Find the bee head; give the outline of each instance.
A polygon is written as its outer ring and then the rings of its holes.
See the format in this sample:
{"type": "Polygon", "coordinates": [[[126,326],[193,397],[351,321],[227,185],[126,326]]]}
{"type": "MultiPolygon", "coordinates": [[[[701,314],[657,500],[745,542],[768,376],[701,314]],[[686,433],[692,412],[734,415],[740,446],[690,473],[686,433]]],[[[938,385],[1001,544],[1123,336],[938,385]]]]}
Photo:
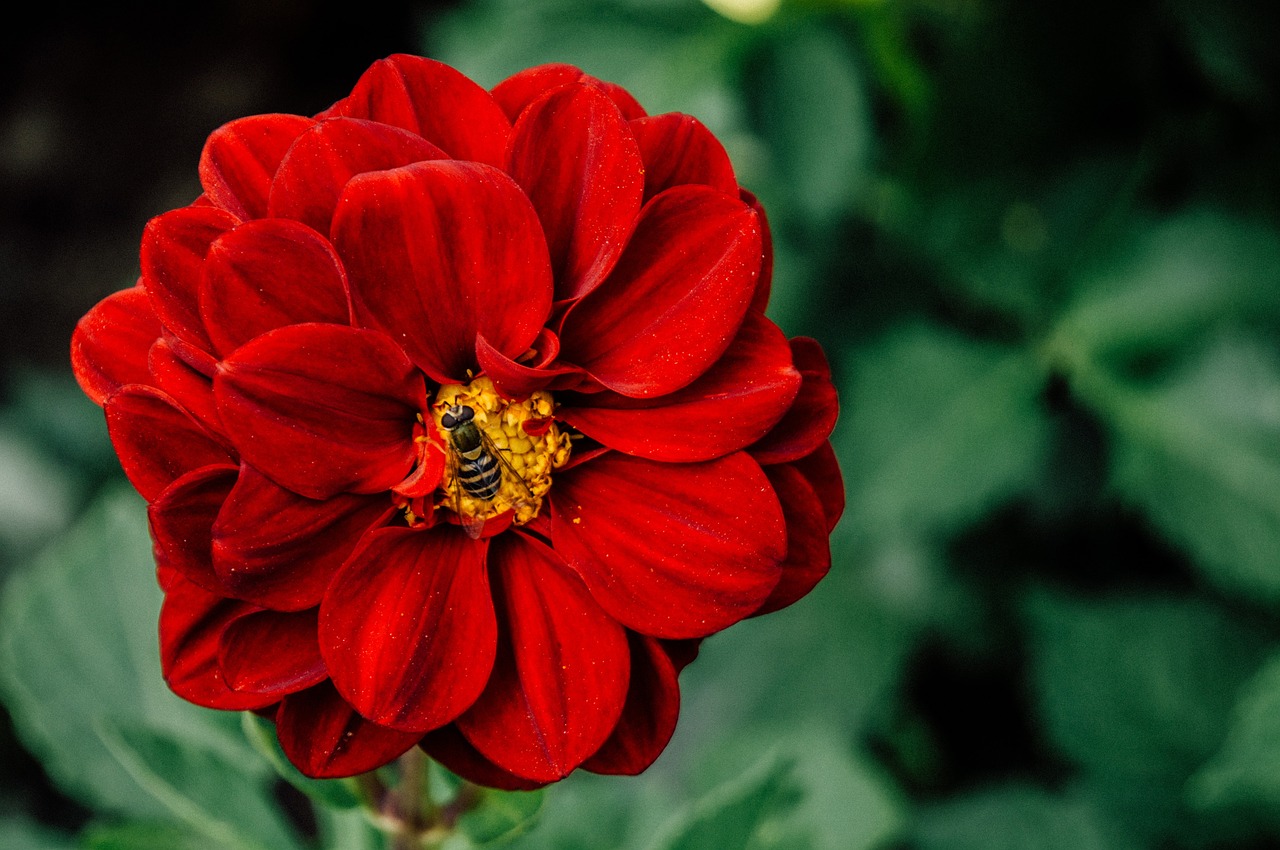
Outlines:
{"type": "Polygon", "coordinates": [[[470,421],[474,418],[474,412],[471,407],[464,405],[454,405],[447,410],[441,417],[441,426],[450,432],[463,423],[470,421]]]}

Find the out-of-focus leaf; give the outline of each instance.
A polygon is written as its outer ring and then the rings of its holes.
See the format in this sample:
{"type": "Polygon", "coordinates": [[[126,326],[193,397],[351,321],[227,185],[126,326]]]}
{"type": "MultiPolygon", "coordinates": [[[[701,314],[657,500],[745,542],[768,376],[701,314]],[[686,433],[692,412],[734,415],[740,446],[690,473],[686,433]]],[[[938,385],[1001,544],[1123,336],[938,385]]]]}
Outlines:
{"type": "Polygon", "coordinates": [[[1155,792],[1155,782],[1183,780],[1219,747],[1227,730],[1228,717],[1238,691],[1264,657],[1266,638],[1207,602],[1195,598],[1127,597],[1087,602],[1046,594],[1035,594],[1030,605],[1032,676],[1036,701],[1045,731],[1056,748],[1091,773],[1155,792]]]}
{"type": "Polygon", "coordinates": [[[281,749],[274,725],[270,721],[251,712],[243,712],[241,718],[245,736],[253,747],[275,770],[280,777],[308,796],[324,805],[336,808],[352,808],[360,805],[360,800],[347,780],[316,780],[305,776],[288,760],[281,749]]]}
{"type": "MultiPolygon", "coordinates": [[[[750,847],[771,846],[769,835],[771,822],[779,816],[779,809],[794,805],[796,801],[789,779],[792,763],[774,754],[762,759],[753,769],[721,786],[673,816],[649,845],[649,850],[704,850],[711,847],[720,850],[746,850],[750,847]]],[[[788,847],[811,846],[807,843],[797,843],[795,836],[789,836],[788,847]]]]}
{"type": "Polygon", "coordinates": [[[850,205],[866,173],[872,149],[870,109],[860,73],[846,42],[834,31],[814,23],[786,29],[750,70],[751,112],[757,132],[771,149],[771,182],[786,196],[788,205],[796,207],[805,218],[813,222],[829,224],[850,205]]]}
{"type": "Polygon", "coordinates": [[[1115,435],[1112,466],[1114,484],[1124,499],[1140,507],[1165,536],[1188,551],[1207,577],[1224,588],[1272,603],[1280,601],[1280,429],[1280,363],[1271,349],[1247,340],[1229,337],[1219,339],[1184,369],[1151,389],[1124,387],[1100,397],[1115,435]]]}
{"type": "Polygon", "coordinates": [[[484,846],[506,842],[528,831],[535,823],[543,804],[544,790],[510,792],[491,789],[480,789],[480,801],[458,820],[458,830],[475,846],[484,846]]]}
{"type": "Polygon", "coordinates": [[[123,825],[90,827],[81,837],[81,846],[86,850],[204,850],[209,846],[208,839],[185,828],[163,823],[132,823],[123,825]]]}
{"type": "Polygon", "coordinates": [[[1244,689],[1232,715],[1230,728],[1223,746],[1188,783],[1188,797],[1193,806],[1202,809],[1229,812],[1238,808],[1255,808],[1270,812],[1273,818],[1280,816],[1280,655],[1273,655],[1244,689]]]}
{"type": "Polygon", "coordinates": [[[485,86],[492,86],[512,73],[546,62],[569,62],[593,75],[625,86],[653,114],[675,110],[694,114],[718,134],[734,123],[735,96],[727,76],[726,54],[744,28],[725,20],[698,2],[637,3],[624,0],[548,0],[534,4],[516,0],[480,0],[443,17],[433,28],[428,53],[458,68],[485,86]]]}
{"type": "Polygon", "coordinates": [[[66,524],[74,505],[72,476],[42,453],[29,441],[0,426],[0,547],[21,551],[51,537],[66,524]]]}
{"type": "Polygon", "coordinates": [[[64,463],[89,477],[117,471],[118,464],[109,442],[104,418],[101,409],[88,400],[73,379],[65,372],[51,373],[19,368],[10,374],[6,383],[8,405],[0,413],[0,426],[31,441],[44,456],[64,463]]]}
{"type": "Polygon", "coordinates": [[[912,846],[920,850],[1127,850],[1131,845],[1122,839],[1118,829],[1108,822],[1107,816],[1085,800],[1053,794],[1031,786],[1011,785],[984,790],[927,807],[920,813],[912,835],[912,846]]]}
{"type": "Polygon", "coordinates": [[[27,569],[12,576],[0,601],[0,689],[19,735],[62,789],[93,808],[156,821],[170,815],[165,806],[140,786],[97,735],[102,722],[141,725],[218,753],[240,768],[244,782],[259,782],[269,773],[244,742],[235,715],[207,711],[185,703],[168,690],[160,675],[156,629],[161,594],[156,584],[144,505],[134,494],[115,491],[88,508],[69,532],[58,539],[27,569]]]}
{"type": "Polygon", "coordinates": [[[1183,343],[1225,320],[1275,319],[1280,313],[1280,287],[1276,286],[1280,257],[1280,239],[1271,228],[1203,208],[1141,231],[1127,244],[1099,260],[1092,272],[1083,272],[1076,284],[1078,295],[1057,323],[1056,338],[1061,343],[1094,359],[1125,357],[1161,351],[1183,343]]]}
{"type": "Polygon", "coordinates": [[[367,812],[361,809],[335,809],[318,807],[315,812],[322,845],[327,850],[388,850],[388,836],[373,826],[370,822],[367,812]]]}
{"type": "Polygon", "coordinates": [[[1274,43],[1270,37],[1280,26],[1280,18],[1274,5],[1231,2],[1201,4],[1192,0],[1167,0],[1164,4],[1184,39],[1194,52],[1204,72],[1224,91],[1235,99],[1258,106],[1265,106],[1273,93],[1270,86],[1275,68],[1274,43]]]}
{"type": "Polygon", "coordinates": [[[265,783],[246,777],[243,767],[227,760],[223,754],[179,738],[140,727],[116,727],[106,720],[100,723],[99,736],[135,782],[163,805],[172,817],[209,842],[211,846],[231,850],[285,850],[301,846],[272,803],[265,783]]]}
{"type": "Polygon", "coordinates": [[[850,500],[841,532],[889,541],[904,534],[908,538],[954,531],[1030,485],[1038,474],[1051,431],[1037,399],[1044,379],[1036,364],[1021,351],[966,339],[940,327],[920,324],[896,328],[849,360],[853,367],[841,393],[842,421],[837,430],[837,446],[850,500]]]}
{"type": "Polygon", "coordinates": [[[11,818],[0,814],[0,848],[7,850],[72,850],[78,845],[72,837],[41,826],[22,818],[11,818]]]}

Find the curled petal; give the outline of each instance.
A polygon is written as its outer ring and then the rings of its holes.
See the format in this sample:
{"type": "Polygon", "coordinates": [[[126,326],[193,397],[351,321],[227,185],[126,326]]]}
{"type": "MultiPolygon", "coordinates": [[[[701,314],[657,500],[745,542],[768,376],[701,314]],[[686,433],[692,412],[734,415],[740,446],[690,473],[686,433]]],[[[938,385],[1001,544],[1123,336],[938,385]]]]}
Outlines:
{"type": "Polygon", "coordinates": [[[676,667],[658,640],[631,632],[628,636],[631,661],[630,682],[625,706],[617,725],[603,746],[581,766],[590,771],[605,774],[637,775],[649,767],[663,751],[674,732],[678,718],[680,699],[676,667]]]}
{"type": "Polygon", "coordinates": [[[222,234],[239,223],[239,219],[218,208],[190,206],[169,212],[151,219],[144,230],[140,252],[142,283],[162,324],[181,340],[204,353],[212,349],[199,312],[199,291],[204,275],[203,264],[210,245],[222,234]]]}
{"type": "Polygon", "coordinates": [[[822,502],[803,474],[788,464],[764,467],[765,471],[779,498],[787,525],[787,556],[782,566],[781,580],[755,614],[760,615],[787,607],[809,593],[831,568],[831,556],[827,521],[822,502]]]}
{"type": "Polygon", "coordinates": [[[551,330],[543,327],[530,350],[532,356],[519,362],[505,355],[492,346],[482,334],[478,334],[476,340],[476,356],[481,369],[494,383],[499,392],[511,398],[526,397],[539,390],[554,388],[558,382],[568,379],[577,382],[584,374],[580,368],[556,362],[559,351],[559,340],[551,330]]]}
{"type": "Polygon", "coordinates": [[[286,697],[276,715],[277,735],[285,755],[306,776],[321,779],[346,777],[368,772],[391,762],[418,743],[421,735],[394,730],[369,722],[354,711],[327,681],[286,697]]]}
{"type": "Polygon", "coordinates": [[[186,578],[210,592],[230,596],[214,569],[209,541],[211,530],[222,506],[235,483],[237,470],[234,466],[212,465],[191,471],[178,479],[148,506],[148,515],[155,546],[163,552],[166,564],[182,573],[186,578]]]}
{"type": "Polygon", "coordinates": [[[761,268],[750,308],[755,312],[764,313],[769,303],[773,273],[773,241],[770,226],[764,208],[754,194],[744,189],[740,189],[740,197],[756,214],[760,224],[762,235],[761,268]]]}
{"type": "Polygon", "coordinates": [[[268,209],[271,216],[295,219],[309,225],[321,233],[328,234],[334,210],[343,189],[352,177],[362,173],[398,167],[420,161],[446,158],[446,153],[413,132],[385,124],[350,118],[334,118],[320,122],[303,133],[289,150],[272,182],[268,209]]]}
{"type": "Polygon", "coordinates": [[[317,639],[317,610],[311,610],[292,613],[284,613],[273,611],[254,611],[232,622],[222,634],[219,663],[225,681],[233,690],[272,696],[275,700],[317,684],[327,678],[317,639]]]}
{"type": "Polygon", "coordinates": [[[234,464],[235,460],[221,443],[191,415],[166,394],[149,386],[133,384],[127,386],[109,396],[104,407],[109,435],[127,477],[145,500],[153,501],[176,479],[189,471],[212,464],[234,464]]]}
{"type": "Polygon", "coordinates": [[[423,531],[395,527],[372,532],[334,578],[321,606],[320,632],[321,648],[338,692],[367,719],[405,731],[424,732],[452,721],[476,700],[488,680],[496,652],[497,625],[484,562],[487,544],[470,539],[450,526],[442,525],[423,531]]]}
{"type": "Polygon", "coordinates": [[[812,453],[790,464],[802,473],[817,495],[823,507],[828,534],[834,530],[843,513],[845,506],[845,496],[843,480],[838,462],[830,441],[826,441],[812,453]]]}
{"type": "Polygon", "coordinates": [[[144,288],[137,285],[106,297],[81,318],[73,332],[71,344],[71,361],[75,377],[81,388],[96,404],[101,405],[110,394],[126,384],[147,382],[150,377],[147,356],[150,347],[160,335],[161,327],[144,288]]]}
{"type": "Polygon", "coordinates": [[[538,66],[521,71],[498,84],[493,90],[492,94],[514,124],[526,107],[547,92],[565,85],[579,83],[590,85],[599,89],[610,97],[627,120],[643,117],[646,113],[643,108],[626,90],[616,84],[600,80],[569,64],[553,63],[538,66]]]}
{"type": "Polygon", "coordinates": [[[161,666],[165,682],[180,697],[201,706],[224,710],[240,710],[260,708],[275,703],[276,697],[233,691],[226,682],[218,662],[223,632],[230,623],[255,609],[246,603],[209,593],[176,573],[171,573],[166,582],[166,593],[160,614],[159,627],[161,666]]]}
{"type": "Polygon", "coordinates": [[[811,454],[826,442],[835,425],[838,414],[838,400],[828,363],[820,345],[814,339],[799,337],[791,340],[792,355],[803,380],[800,391],[787,414],[758,442],[749,449],[759,463],[766,465],[793,461],[811,454]]]}
{"type": "Polygon", "coordinates": [[[421,743],[422,749],[452,772],[470,781],[484,786],[506,790],[532,790],[542,787],[548,783],[531,780],[513,774],[497,766],[482,755],[458,730],[456,724],[450,724],[426,734],[421,743]]]}
{"type": "Polygon", "coordinates": [[[738,195],[738,185],[729,157],[722,144],[701,122],[691,116],[678,113],[641,118],[630,122],[644,162],[645,200],[671,187],[687,184],[705,185],[734,196],[738,195]]]}
{"type": "Polygon", "coordinates": [[[315,123],[312,119],[296,115],[269,114],[250,116],[232,121],[215,130],[206,141],[199,163],[199,175],[206,197],[216,205],[243,220],[263,217],[267,214],[268,200],[272,179],[290,147],[301,134],[315,123]]]}
{"type": "Polygon", "coordinates": [[[646,635],[670,638],[700,637],[716,632],[746,617],[761,604],[778,582],[786,548],[786,529],[779,501],[759,466],[742,451],[702,464],[661,464],[612,452],[559,475],[550,495],[552,506],[552,538],[557,552],[581,575],[597,602],[625,626],[646,635]]]}
{"type": "Polygon", "coordinates": [[[374,493],[390,489],[410,472],[417,455],[412,436],[417,415],[427,407],[423,379],[396,344],[380,332],[327,324],[301,324],[273,330],[249,342],[219,364],[213,387],[222,419],[245,461],[284,487],[309,498],[324,499],[341,492],[374,493]]]}
{"type": "Polygon", "coordinates": [[[333,221],[334,240],[348,272],[354,311],[361,324],[386,330],[430,378],[443,383],[466,382],[468,369],[474,371],[476,336],[481,333],[492,346],[510,358],[523,354],[537,336],[551,307],[552,283],[546,245],[535,211],[519,187],[503,173],[488,166],[468,162],[434,161],[358,176],[345,189],[333,221]]]}
{"type": "Polygon", "coordinates": [[[555,279],[557,300],[576,298],[595,288],[616,264],[636,221],[644,194],[645,168],[633,134],[613,102],[598,89],[585,85],[572,85],[553,91],[527,108],[514,127],[508,171],[531,199],[546,234],[555,279]]]}
{"type": "Polygon", "coordinates": [[[211,244],[206,258],[200,296],[201,316],[210,339],[218,352],[226,356],[242,344],[267,331],[287,325],[309,322],[349,323],[350,317],[344,270],[328,240],[307,226],[284,218],[249,221],[221,235],[211,244]]]}
{"type": "Polygon", "coordinates": [[[342,493],[325,500],[309,500],[275,484],[251,466],[245,465],[212,527],[212,564],[221,582],[231,594],[269,608],[293,612],[318,605],[332,578],[366,530],[382,523],[392,507],[384,495],[362,496],[342,493]]]}
{"type": "Polygon", "coordinates": [[[705,461],[743,449],[760,438],[782,417],[800,389],[801,377],[791,364],[791,352],[784,335],[771,321],[757,314],[748,314],[733,344],[711,368],[691,384],[673,393],[650,399],[633,399],[610,392],[565,397],[557,416],[604,445],[632,455],[669,462],[705,461]]]}
{"type": "Polygon", "coordinates": [[[568,310],[561,332],[563,358],[584,368],[601,383],[619,394],[637,397],[659,396],[680,389],[706,370],[720,357],[739,328],[751,299],[759,269],[760,237],[758,218],[741,201],[704,186],[680,186],[662,193],[645,206],[633,235],[616,268],[603,283],[568,310]]]}
{"type": "Polygon", "coordinates": [[[510,133],[510,122],[493,97],[481,87],[451,67],[427,58],[398,54],[377,62],[366,71],[349,96],[334,106],[327,114],[367,119],[409,130],[437,146],[452,158],[502,166],[510,133]]]}
{"type": "Polygon", "coordinates": [[[219,440],[225,440],[225,430],[218,415],[214,400],[211,379],[190,365],[177,351],[173,339],[161,337],[154,342],[148,354],[148,366],[153,384],[161,391],[169,396],[182,408],[190,413],[210,434],[217,435],[219,440]]]}
{"type": "Polygon", "coordinates": [[[458,729],[487,759],[509,772],[538,781],[553,781],[567,775],[599,748],[616,724],[627,694],[629,658],[624,630],[595,603],[581,581],[549,547],[525,535],[511,534],[494,539],[490,553],[500,625],[497,657],[488,684],[474,705],[457,720],[458,729]]]}

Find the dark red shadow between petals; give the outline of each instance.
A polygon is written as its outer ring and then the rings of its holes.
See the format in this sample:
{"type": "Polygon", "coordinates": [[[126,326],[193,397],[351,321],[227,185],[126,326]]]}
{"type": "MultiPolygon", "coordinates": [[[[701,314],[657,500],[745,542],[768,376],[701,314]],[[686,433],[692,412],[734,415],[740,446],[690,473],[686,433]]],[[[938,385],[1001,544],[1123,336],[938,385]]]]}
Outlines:
{"type": "Polygon", "coordinates": [[[284,754],[305,775],[317,779],[340,778],[368,772],[393,761],[419,742],[421,736],[379,726],[364,719],[345,702],[329,682],[323,682],[307,690],[285,697],[276,715],[277,733],[284,754]]]}
{"type": "Polygon", "coordinates": [[[320,683],[328,677],[319,651],[317,635],[317,609],[292,613],[269,611],[253,611],[231,622],[222,634],[219,656],[219,665],[225,681],[234,690],[280,698],[320,683]]]}
{"type": "Polygon", "coordinates": [[[141,281],[161,322],[173,334],[184,342],[207,354],[212,348],[199,313],[199,290],[204,277],[203,264],[210,245],[222,234],[240,222],[236,216],[215,207],[191,207],[174,210],[151,219],[144,230],[140,251],[141,281]]]}
{"type": "Polygon", "coordinates": [[[617,725],[603,746],[582,765],[584,769],[597,773],[615,775],[637,775],[649,767],[665,748],[674,732],[679,715],[680,697],[676,668],[658,640],[629,631],[628,636],[631,661],[630,682],[625,706],[617,725]]]}
{"type": "Polygon", "coordinates": [[[717,138],[697,118],[679,113],[668,113],[634,120],[630,124],[644,162],[645,201],[667,189],[683,184],[702,184],[731,195],[738,195],[737,180],[727,152],[717,138]]]}
{"type": "Polygon", "coordinates": [[[192,470],[212,464],[234,464],[238,462],[220,441],[168,395],[150,386],[134,384],[124,387],[107,398],[104,408],[109,435],[124,471],[130,482],[147,501],[153,501],[180,476],[192,470]]]}
{"type": "Polygon", "coordinates": [[[813,453],[825,442],[834,428],[838,415],[838,399],[827,360],[819,344],[811,338],[800,337],[790,340],[794,362],[803,379],[800,391],[787,414],[758,442],[750,448],[751,454],[763,465],[794,461],[813,453]]]}

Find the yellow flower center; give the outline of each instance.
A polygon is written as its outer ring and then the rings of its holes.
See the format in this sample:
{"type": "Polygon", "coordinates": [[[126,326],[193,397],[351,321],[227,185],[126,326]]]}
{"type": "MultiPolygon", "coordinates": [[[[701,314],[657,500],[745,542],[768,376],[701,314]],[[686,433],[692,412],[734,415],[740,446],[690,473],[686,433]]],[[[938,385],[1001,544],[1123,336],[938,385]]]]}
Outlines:
{"type": "Polygon", "coordinates": [[[509,400],[498,394],[489,378],[480,377],[465,385],[445,385],[438,391],[430,412],[443,440],[449,457],[442,485],[445,496],[440,506],[453,510],[467,521],[485,521],[512,510],[514,525],[524,525],[538,515],[544,496],[551,487],[551,471],[567,463],[571,449],[569,435],[561,432],[552,419],[555,404],[549,392],[540,391],[522,400],[509,400]],[[450,429],[441,423],[447,413],[460,407],[472,410],[472,420],[480,436],[479,451],[463,452],[464,430],[455,421],[450,429]],[[494,475],[501,479],[493,495],[486,497],[486,485],[495,484],[494,475]]]}

